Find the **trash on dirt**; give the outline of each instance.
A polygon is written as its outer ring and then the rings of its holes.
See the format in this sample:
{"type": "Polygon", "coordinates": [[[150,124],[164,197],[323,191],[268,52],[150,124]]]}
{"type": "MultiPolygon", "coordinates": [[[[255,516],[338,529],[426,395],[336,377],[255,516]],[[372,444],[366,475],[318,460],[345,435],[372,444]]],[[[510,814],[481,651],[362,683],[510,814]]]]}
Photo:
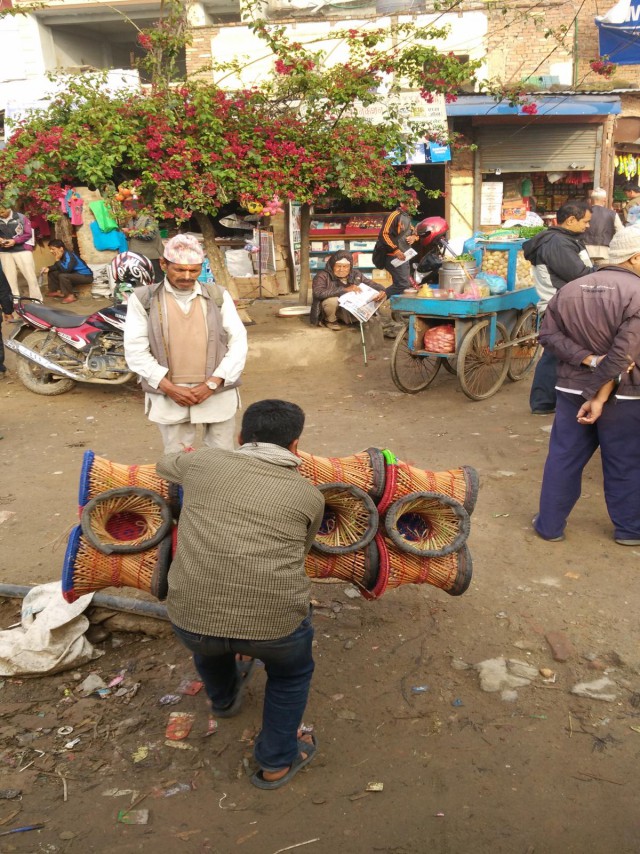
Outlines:
{"type": "Polygon", "coordinates": [[[514,659],[507,659],[506,662],[509,673],[518,677],[529,679],[537,678],[538,672],[537,668],[532,666],[525,662],[514,659]]]}
{"type": "Polygon", "coordinates": [[[633,731],[637,733],[640,733],[640,726],[629,725],[631,726],[629,728],[633,731]]]}
{"type": "Polygon", "coordinates": [[[338,701],[343,699],[345,694],[337,693],[333,695],[329,698],[333,701],[338,701]]]}
{"type": "Polygon", "coordinates": [[[464,670],[473,669],[474,665],[470,664],[466,662],[461,659],[457,659],[453,658],[451,662],[451,667],[456,670],[464,670]]]}
{"type": "Polygon", "coordinates": [[[616,700],[617,695],[614,693],[606,693],[606,689],[610,687],[615,687],[615,683],[607,677],[602,678],[589,683],[579,683],[573,686],[571,693],[575,695],[592,699],[598,699],[607,702],[612,702],[616,700]]]}
{"type": "Polygon", "coordinates": [[[495,513],[491,515],[494,518],[507,518],[511,515],[508,513],[495,513]]]}
{"type": "Polygon", "coordinates": [[[63,726],[59,728],[58,727],[57,733],[59,736],[63,736],[65,737],[72,734],[74,728],[71,726],[63,726]]]}
{"type": "Polygon", "coordinates": [[[103,679],[96,673],[91,673],[86,678],[78,687],[76,690],[86,696],[87,696],[101,689],[106,689],[107,686],[103,679]]]}
{"type": "Polygon", "coordinates": [[[533,676],[537,675],[537,670],[524,663],[499,657],[498,658],[485,660],[474,665],[479,674],[481,689],[486,692],[495,692],[507,689],[523,687],[529,685],[533,676]],[[508,664],[517,666],[529,671],[533,671],[533,675],[524,676],[510,671],[508,664]]]}
{"type": "Polygon", "coordinates": [[[0,836],[5,836],[13,834],[43,829],[46,826],[42,823],[38,823],[40,824],[29,825],[11,829],[2,831],[0,831],[0,836]]]}
{"type": "Polygon", "coordinates": [[[11,518],[17,514],[13,511],[4,510],[0,512],[0,524],[1,524],[7,521],[11,518]]]}
{"type": "Polygon", "coordinates": [[[120,674],[112,679],[108,684],[107,687],[110,688],[116,687],[118,685],[122,683],[124,679],[124,675],[120,674]]]}
{"type": "Polygon", "coordinates": [[[443,812],[439,812],[434,815],[437,817],[445,817],[445,814],[443,812]]]}
{"type": "Polygon", "coordinates": [[[565,577],[570,578],[568,579],[576,580],[580,579],[581,575],[579,573],[571,572],[568,572],[564,573],[565,577]]]}
{"type": "Polygon", "coordinates": [[[175,694],[166,694],[159,698],[158,703],[160,705],[173,705],[179,703],[182,699],[181,695],[175,694]]]}
{"type": "Polygon", "coordinates": [[[344,710],[340,710],[337,714],[337,718],[343,720],[349,720],[349,721],[357,719],[356,713],[350,710],[346,709],[344,710]]]}
{"type": "Polygon", "coordinates": [[[193,696],[197,695],[199,691],[203,688],[204,682],[197,680],[189,680],[187,679],[182,681],[178,687],[177,692],[182,695],[193,696]]]}
{"type": "Polygon", "coordinates": [[[417,685],[411,687],[411,693],[414,694],[420,694],[425,693],[429,691],[429,686],[427,685],[417,685]]]}
{"type": "Polygon", "coordinates": [[[102,796],[109,797],[121,797],[130,795],[132,804],[139,796],[139,790],[126,789],[112,788],[106,790],[102,792],[102,796]]]}
{"type": "Polygon", "coordinates": [[[462,707],[464,704],[462,700],[458,698],[455,698],[450,704],[454,707],[462,707]]]}
{"type": "Polygon", "coordinates": [[[70,750],[72,749],[80,743],[81,739],[78,737],[66,743],[65,742],[64,747],[65,749],[70,750]]]}
{"type": "Polygon", "coordinates": [[[216,733],[218,728],[218,724],[216,719],[212,717],[209,717],[207,727],[207,729],[205,733],[205,737],[212,735],[216,733]]]}
{"type": "Polygon", "coordinates": [[[175,795],[189,791],[192,791],[192,786],[188,783],[178,783],[164,789],[159,787],[152,790],[152,795],[157,798],[163,797],[164,798],[171,797],[175,795]]]}
{"type": "Polygon", "coordinates": [[[384,783],[380,782],[373,781],[368,783],[366,787],[365,791],[370,792],[378,792],[383,791],[384,787],[384,783]]]}
{"type": "Polygon", "coordinates": [[[344,643],[343,647],[345,650],[349,650],[353,648],[354,646],[354,641],[352,640],[348,640],[344,643]]]}
{"type": "Polygon", "coordinates": [[[192,728],[195,718],[195,714],[184,712],[172,712],[170,714],[165,733],[166,738],[173,741],[179,741],[186,738],[189,734],[192,728]]]}
{"type": "Polygon", "coordinates": [[[124,824],[131,825],[145,825],[148,823],[149,815],[149,809],[138,809],[136,810],[122,810],[118,812],[117,821],[124,824]]]}
{"type": "Polygon", "coordinates": [[[183,741],[179,741],[165,740],[164,745],[175,748],[185,750],[194,750],[193,746],[183,741]]]}
{"type": "Polygon", "coordinates": [[[539,671],[540,675],[546,680],[550,680],[555,679],[555,673],[552,669],[548,668],[540,668],[539,671]]]}
{"type": "Polygon", "coordinates": [[[518,691],[511,689],[506,689],[501,692],[501,699],[505,702],[516,702],[518,698],[518,691]]]}
{"type": "Polygon", "coordinates": [[[508,615],[507,612],[503,611],[499,611],[495,615],[497,619],[508,619],[508,615]]]}
{"type": "Polygon", "coordinates": [[[353,586],[346,586],[343,591],[346,596],[351,599],[360,598],[360,594],[358,590],[353,586]]]}
{"type": "Polygon", "coordinates": [[[149,756],[150,750],[150,746],[146,745],[142,745],[136,749],[132,755],[132,760],[135,764],[145,760],[149,756]]]}
{"type": "Polygon", "coordinates": [[[22,789],[7,789],[3,790],[0,790],[0,799],[7,800],[11,800],[20,797],[22,793],[22,789]]]}
{"type": "Polygon", "coordinates": [[[314,725],[304,724],[306,723],[302,722],[299,728],[299,731],[301,735],[305,734],[309,734],[314,732],[314,725]]]}
{"type": "Polygon", "coordinates": [[[516,473],[512,471],[499,470],[495,472],[495,476],[499,478],[508,477],[513,477],[516,473]]]}
{"type": "Polygon", "coordinates": [[[107,687],[103,688],[99,688],[94,691],[95,694],[102,699],[104,699],[112,694],[111,690],[107,687]]]}

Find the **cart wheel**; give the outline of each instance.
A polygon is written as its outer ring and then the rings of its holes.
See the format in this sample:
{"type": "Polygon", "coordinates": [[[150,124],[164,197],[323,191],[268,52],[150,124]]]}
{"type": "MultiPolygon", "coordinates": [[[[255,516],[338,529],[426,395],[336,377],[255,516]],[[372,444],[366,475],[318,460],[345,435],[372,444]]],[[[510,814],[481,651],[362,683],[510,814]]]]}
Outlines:
{"type": "Polygon", "coordinates": [[[414,394],[426,388],[436,376],[440,367],[441,357],[417,356],[412,355],[408,346],[408,327],[405,327],[398,335],[394,343],[391,359],[391,373],[393,381],[400,390],[410,394],[414,394]]]}
{"type": "Polygon", "coordinates": [[[442,360],[444,369],[451,374],[456,375],[457,373],[457,356],[452,356],[442,360]]]}
{"type": "Polygon", "coordinates": [[[537,326],[538,314],[536,309],[528,309],[518,320],[512,331],[512,340],[529,336],[529,340],[522,342],[511,347],[511,359],[507,374],[510,380],[515,382],[521,380],[529,371],[535,362],[540,348],[537,337],[537,326]]]}
{"type": "Polygon", "coordinates": [[[511,350],[508,345],[509,337],[506,329],[502,323],[497,323],[495,346],[506,345],[501,349],[489,350],[490,320],[484,320],[474,325],[463,340],[458,357],[458,378],[463,391],[472,400],[486,399],[495,393],[503,383],[508,370],[511,358],[511,350]]]}

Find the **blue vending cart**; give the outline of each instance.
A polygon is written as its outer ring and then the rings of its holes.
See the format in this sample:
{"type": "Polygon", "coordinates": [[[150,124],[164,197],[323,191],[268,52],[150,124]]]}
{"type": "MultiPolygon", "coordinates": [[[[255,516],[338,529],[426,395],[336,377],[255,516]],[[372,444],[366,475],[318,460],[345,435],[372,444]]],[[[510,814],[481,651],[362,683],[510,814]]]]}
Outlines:
{"type": "Polygon", "coordinates": [[[463,392],[472,400],[486,399],[497,392],[507,376],[513,381],[521,380],[535,363],[538,351],[538,296],[535,287],[517,287],[516,262],[522,241],[493,242],[487,247],[494,251],[509,252],[507,290],[503,295],[473,299],[427,298],[412,294],[391,296],[391,309],[405,316],[407,324],[394,343],[391,361],[391,375],[396,386],[404,392],[414,394],[427,388],[437,374],[442,364],[452,373],[456,373],[463,392]],[[455,328],[455,352],[437,353],[424,349],[424,334],[430,328],[450,323],[455,328]]]}

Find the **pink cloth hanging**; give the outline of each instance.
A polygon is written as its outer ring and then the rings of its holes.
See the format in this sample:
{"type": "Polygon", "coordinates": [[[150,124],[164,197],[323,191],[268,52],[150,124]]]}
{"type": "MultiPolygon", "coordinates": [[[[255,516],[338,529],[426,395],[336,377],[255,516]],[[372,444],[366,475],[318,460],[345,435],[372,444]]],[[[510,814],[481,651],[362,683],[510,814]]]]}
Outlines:
{"type": "Polygon", "coordinates": [[[71,224],[75,226],[81,226],[83,223],[82,209],[84,204],[82,198],[75,194],[69,199],[68,203],[71,210],[71,224]]]}

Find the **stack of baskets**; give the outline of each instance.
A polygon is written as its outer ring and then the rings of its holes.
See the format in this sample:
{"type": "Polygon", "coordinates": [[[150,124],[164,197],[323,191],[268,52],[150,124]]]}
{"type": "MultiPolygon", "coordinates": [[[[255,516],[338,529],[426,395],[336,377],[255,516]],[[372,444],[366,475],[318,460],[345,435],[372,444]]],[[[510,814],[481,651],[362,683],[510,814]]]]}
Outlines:
{"type": "Polygon", "coordinates": [[[299,471],[325,493],[325,513],[322,525],[305,563],[306,573],[313,578],[337,578],[354,583],[365,598],[378,598],[388,589],[407,583],[429,583],[453,595],[460,595],[468,588],[472,575],[472,562],[466,543],[470,529],[470,515],[476,503],[479,483],[477,471],[467,466],[442,472],[424,471],[396,459],[390,451],[370,448],[363,453],[343,458],[320,458],[299,451],[302,462],[299,471]],[[354,501],[359,501],[358,514],[352,509],[354,501]]]}
{"type": "Polygon", "coordinates": [[[63,565],[62,590],[65,600],[72,602],[82,595],[107,587],[131,586],[146,591],[160,599],[166,598],[168,573],[171,562],[176,533],[175,521],[181,508],[181,490],[158,477],[154,465],[130,466],[118,464],[87,451],[84,455],[80,478],[79,497],[80,524],[73,528],[69,537],[63,565]]]}
{"type": "MultiPolygon", "coordinates": [[[[468,588],[472,574],[472,564],[466,543],[478,491],[478,473],[468,465],[442,472],[424,471],[396,459],[390,451],[370,448],[361,453],[342,458],[322,458],[299,451],[302,462],[298,471],[316,485],[325,496],[324,519],[304,568],[311,578],[334,578],[354,583],[366,599],[379,598],[387,589],[408,583],[429,583],[457,596],[468,588]]],[[[170,565],[175,545],[182,495],[180,489],[158,477],[154,465],[130,466],[114,463],[89,451],[84,454],[79,491],[80,524],[70,534],[64,561],[62,584],[63,595],[70,603],[83,594],[111,586],[131,586],[149,592],[160,599],[166,598],[170,565]]]]}

